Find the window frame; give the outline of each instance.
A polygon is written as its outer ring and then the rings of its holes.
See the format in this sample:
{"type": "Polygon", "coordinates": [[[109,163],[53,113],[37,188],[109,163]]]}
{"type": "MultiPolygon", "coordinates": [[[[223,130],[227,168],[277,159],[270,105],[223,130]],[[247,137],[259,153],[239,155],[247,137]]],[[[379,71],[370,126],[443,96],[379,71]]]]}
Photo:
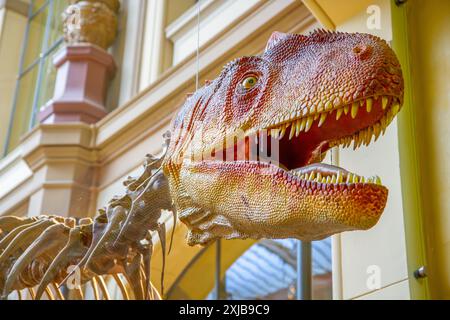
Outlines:
{"type": "Polygon", "coordinates": [[[19,70],[16,82],[8,128],[3,151],[3,157],[13,150],[10,150],[13,127],[16,120],[16,113],[19,95],[21,81],[24,77],[37,68],[37,73],[36,80],[34,84],[33,101],[30,109],[31,113],[30,119],[26,129],[28,131],[32,129],[35,125],[38,112],[41,106],[38,105],[41,88],[43,84],[44,70],[44,66],[47,58],[63,41],[63,35],[57,38],[53,43],[49,44],[50,33],[51,29],[51,23],[55,13],[54,6],[53,5],[55,0],[46,0],[38,9],[34,10],[34,5],[36,0],[32,0],[28,9],[27,24],[21,50],[21,56],[19,62],[19,70]],[[25,66],[25,57],[30,37],[30,30],[31,24],[35,18],[48,8],[48,12],[45,21],[45,28],[42,40],[42,47],[40,48],[40,52],[36,59],[27,66],[25,66]]]}

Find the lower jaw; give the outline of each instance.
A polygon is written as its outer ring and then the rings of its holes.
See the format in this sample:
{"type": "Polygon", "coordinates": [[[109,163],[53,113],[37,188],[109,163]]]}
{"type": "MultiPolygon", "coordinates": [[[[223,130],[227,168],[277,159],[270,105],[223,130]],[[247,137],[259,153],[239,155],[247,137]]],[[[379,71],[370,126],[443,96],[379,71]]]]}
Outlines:
{"type": "Polygon", "coordinates": [[[293,237],[305,240],[317,240],[335,233],[352,230],[365,230],[375,225],[382,213],[386,204],[388,192],[386,188],[375,181],[337,181],[337,174],[341,173],[346,179],[352,174],[347,171],[336,167],[323,164],[313,164],[297,171],[287,171],[270,164],[247,161],[228,162],[214,161],[201,161],[183,166],[189,173],[184,175],[187,180],[183,183],[193,194],[205,196],[209,193],[217,194],[210,190],[224,190],[224,180],[229,188],[226,196],[222,196],[218,203],[216,198],[210,198],[202,207],[212,206],[210,210],[226,217],[233,217],[238,220],[231,222],[233,226],[241,225],[243,234],[252,234],[252,224],[256,230],[261,230],[261,219],[267,219],[268,228],[263,230],[257,238],[266,237],[293,237]],[[312,172],[321,173],[321,180],[309,178],[312,172]],[[237,204],[240,209],[244,205],[246,213],[233,211],[237,204]],[[322,180],[325,177],[330,177],[328,182],[322,180]],[[336,178],[331,178],[334,173],[336,178]]]}

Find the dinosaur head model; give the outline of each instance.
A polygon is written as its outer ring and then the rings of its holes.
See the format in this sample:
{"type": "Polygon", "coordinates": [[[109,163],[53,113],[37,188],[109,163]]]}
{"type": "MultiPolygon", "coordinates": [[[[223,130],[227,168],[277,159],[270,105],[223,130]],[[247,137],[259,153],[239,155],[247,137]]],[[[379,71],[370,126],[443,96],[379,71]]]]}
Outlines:
{"type": "MultiPolygon", "coordinates": [[[[320,30],[308,36],[274,33],[262,55],[237,59],[228,64],[219,76],[189,97],[173,121],[170,135],[165,135],[165,147],[162,157],[147,156],[142,174],[135,178],[129,177],[124,183],[126,190],[124,195],[111,199],[106,208],[100,209],[95,219],[77,219],[46,215],[35,217],[0,217],[0,299],[6,299],[11,292],[28,289],[32,297],[38,299],[45,293],[51,300],[53,292],[64,298],[58,287],[77,276],[80,284],[90,283],[96,298],[109,296],[103,277],[113,276],[124,298],[146,299],[160,297],[150,282],[150,266],[153,244],[153,232],[159,236],[163,257],[161,284],[162,294],[166,246],[165,222],[160,222],[162,208],[170,211],[188,226],[188,245],[207,244],[218,238],[298,238],[304,240],[316,240],[341,231],[368,229],[377,222],[386,204],[388,191],[378,177],[366,179],[335,166],[320,164],[327,150],[337,145],[348,146],[353,140],[355,148],[378,138],[399,110],[403,99],[403,81],[399,63],[386,42],[372,35],[328,32],[320,30]],[[121,274],[130,285],[125,287],[121,274]]],[[[78,297],[84,297],[80,287],[76,287],[78,297]]]]}
{"type": "Polygon", "coordinates": [[[164,173],[168,177],[171,191],[180,219],[189,227],[188,244],[206,244],[218,238],[298,238],[304,240],[317,240],[341,231],[369,229],[377,222],[386,205],[388,189],[381,185],[380,177],[364,178],[335,166],[320,164],[327,150],[338,145],[349,146],[353,140],[355,148],[378,138],[399,110],[403,99],[403,81],[400,66],[393,51],[384,40],[369,34],[352,34],[319,30],[308,35],[273,33],[263,55],[236,59],[226,65],[218,78],[208,83],[187,99],[172,124],[172,140],[163,164],[164,173]]]}

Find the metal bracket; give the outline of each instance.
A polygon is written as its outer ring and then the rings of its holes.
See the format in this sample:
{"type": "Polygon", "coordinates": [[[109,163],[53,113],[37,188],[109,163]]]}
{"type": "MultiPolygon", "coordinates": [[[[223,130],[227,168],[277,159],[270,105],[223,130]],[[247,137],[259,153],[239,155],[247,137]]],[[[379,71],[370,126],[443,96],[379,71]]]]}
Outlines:
{"type": "Polygon", "coordinates": [[[406,3],[408,1],[406,0],[395,0],[395,4],[398,6],[399,6],[406,3]]]}
{"type": "Polygon", "coordinates": [[[422,266],[420,267],[416,270],[414,272],[414,277],[417,279],[423,278],[427,277],[427,270],[425,266],[422,266]]]}

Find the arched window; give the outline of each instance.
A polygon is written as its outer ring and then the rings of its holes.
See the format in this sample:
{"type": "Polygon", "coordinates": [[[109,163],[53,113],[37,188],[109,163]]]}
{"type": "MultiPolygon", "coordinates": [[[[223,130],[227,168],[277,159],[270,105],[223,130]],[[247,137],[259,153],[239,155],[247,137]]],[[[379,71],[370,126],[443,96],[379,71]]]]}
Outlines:
{"type": "Polygon", "coordinates": [[[170,299],[199,299],[256,300],[260,299],[265,300],[324,299],[332,299],[332,283],[331,238],[304,244],[294,239],[287,239],[277,240],[263,239],[257,242],[250,240],[220,241],[200,251],[197,255],[178,277],[168,291],[165,298],[170,299]],[[301,286],[305,277],[310,277],[306,288],[301,286]],[[304,291],[310,291],[304,297],[299,293],[304,291]],[[307,249],[306,255],[298,249],[307,249]]]}

